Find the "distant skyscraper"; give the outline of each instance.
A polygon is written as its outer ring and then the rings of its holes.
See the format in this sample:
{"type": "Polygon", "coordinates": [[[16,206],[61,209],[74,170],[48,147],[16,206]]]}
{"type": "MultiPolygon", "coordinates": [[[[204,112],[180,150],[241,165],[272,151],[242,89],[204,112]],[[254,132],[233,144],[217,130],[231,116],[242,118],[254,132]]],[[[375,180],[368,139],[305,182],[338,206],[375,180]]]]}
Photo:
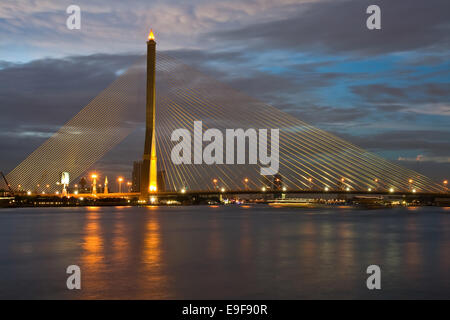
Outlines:
{"type": "Polygon", "coordinates": [[[157,180],[158,190],[161,191],[165,191],[165,171],[163,170],[157,172],[157,180]]]}
{"type": "Polygon", "coordinates": [[[142,167],[143,162],[144,161],[137,161],[133,162],[132,181],[132,192],[140,192],[141,188],[142,167]]]}

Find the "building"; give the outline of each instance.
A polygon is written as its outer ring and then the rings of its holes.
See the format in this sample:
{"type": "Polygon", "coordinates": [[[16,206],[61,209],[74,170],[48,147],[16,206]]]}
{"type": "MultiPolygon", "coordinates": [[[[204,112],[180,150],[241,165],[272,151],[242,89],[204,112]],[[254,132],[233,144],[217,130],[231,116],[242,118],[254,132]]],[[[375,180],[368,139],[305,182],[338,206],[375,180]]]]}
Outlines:
{"type": "Polygon", "coordinates": [[[142,168],[143,161],[134,161],[133,163],[132,180],[132,184],[131,191],[134,192],[140,192],[141,188],[141,184],[142,168]]]}
{"type": "Polygon", "coordinates": [[[165,171],[163,170],[157,172],[157,179],[158,191],[165,191],[166,187],[165,186],[165,171]]]}
{"type": "Polygon", "coordinates": [[[272,185],[273,190],[278,190],[276,191],[282,190],[283,185],[282,178],[280,174],[277,174],[273,176],[273,180],[272,185]]]}

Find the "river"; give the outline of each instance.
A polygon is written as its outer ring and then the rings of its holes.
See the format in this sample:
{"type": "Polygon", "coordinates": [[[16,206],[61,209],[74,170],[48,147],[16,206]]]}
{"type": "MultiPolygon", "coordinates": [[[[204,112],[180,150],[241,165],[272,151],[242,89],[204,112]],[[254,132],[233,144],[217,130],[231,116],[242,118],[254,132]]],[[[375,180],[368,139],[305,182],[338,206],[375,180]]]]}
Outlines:
{"type": "Polygon", "coordinates": [[[325,209],[274,208],[265,205],[231,206],[126,207],[13,208],[0,210],[0,298],[17,299],[311,299],[450,298],[450,208],[429,207],[364,210],[348,207],[325,209]],[[81,290],[68,290],[66,286],[66,267],[77,264],[81,269],[81,290]],[[381,268],[381,290],[367,290],[367,266],[376,264],[381,268]]]}

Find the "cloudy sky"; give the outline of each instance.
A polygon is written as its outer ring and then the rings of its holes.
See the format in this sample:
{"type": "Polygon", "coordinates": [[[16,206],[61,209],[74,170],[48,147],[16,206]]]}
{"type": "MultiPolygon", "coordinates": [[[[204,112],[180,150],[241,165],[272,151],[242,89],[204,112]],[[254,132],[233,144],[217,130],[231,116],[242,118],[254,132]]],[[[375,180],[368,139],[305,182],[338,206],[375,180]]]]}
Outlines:
{"type": "MultiPolygon", "coordinates": [[[[446,0],[271,0],[244,0],[230,1],[196,0],[129,1],[1,0],[0,8],[0,169],[7,172],[14,167],[109,84],[145,50],[145,42],[149,28],[153,28],[157,36],[158,50],[164,51],[232,86],[292,114],[301,119],[410,168],[420,171],[439,181],[450,176],[450,2],[446,0]],[[366,27],[366,7],[374,3],[381,7],[382,29],[370,31],[366,27]],[[72,4],[81,6],[81,30],[69,30],[66,26],[66,8],[72,4]]],[[[127,176],[132,158],[140,158],[139,140],[125,163],[118,161],[118,151],[113,151],[107,161],[127,176]]],[[[118,150],[125,148],[123,143],[118,150]]]]}

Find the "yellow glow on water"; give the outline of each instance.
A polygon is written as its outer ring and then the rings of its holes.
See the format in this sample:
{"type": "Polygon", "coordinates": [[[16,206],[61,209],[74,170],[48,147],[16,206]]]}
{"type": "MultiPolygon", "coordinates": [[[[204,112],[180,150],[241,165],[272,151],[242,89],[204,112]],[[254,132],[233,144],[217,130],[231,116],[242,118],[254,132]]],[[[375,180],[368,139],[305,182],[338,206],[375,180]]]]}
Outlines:
{"type": "MultiPolygon", "coordinates": [[[[103,240],[101,236],[101,230],[98,219],[99,219],[98,213],[95,213],[86,215],[87,219],[87,222],[84,229],[85,237],[84,235],[82,247],[84,251],[82,259],[83,263],[87,270],[92,271],[98,269],[100,263],[103,259],[103,240]]],[[[92,208],[99,209],[99,207],[88,207],[88,209],[92,208]]]]}
{"type": "Polygon", "coordinates": [[[156,216],[151,216],[149,220],[146,222],[146,226],[143,250],[142,255],[142,260],[143,272],[145,276],[145,280],[138,284],[147,290],[152,292],[154,291],[159,293],[159,296],[167,296],[167,276],[164,269],[161,240],[161,230],[160,222],[156,216]]]}

